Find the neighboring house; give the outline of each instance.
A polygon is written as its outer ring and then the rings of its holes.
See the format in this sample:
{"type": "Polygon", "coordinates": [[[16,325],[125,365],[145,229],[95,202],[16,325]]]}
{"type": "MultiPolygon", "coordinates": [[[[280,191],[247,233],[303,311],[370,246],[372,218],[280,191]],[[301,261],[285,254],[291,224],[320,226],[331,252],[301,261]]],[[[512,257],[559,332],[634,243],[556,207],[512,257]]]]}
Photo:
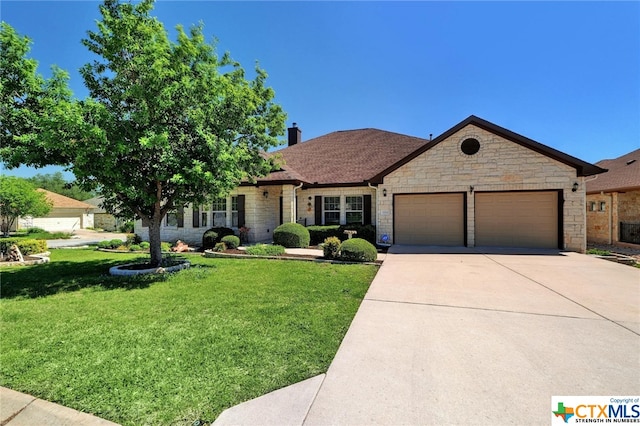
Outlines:
{"type": "Polygon", "coordinates": [[[609,170],[605,173],[601,174],[587,180],[587,195],[586,199],[587,211],[587,240],[591,243],[603,243],[610,244],[627,243],[640,244],[640,148],[616,159],[599,161],[596,165],[609,170]]]}
{"type": "MultiPolygon", "coordinates": [[[[281,168],[253,184],[243,183],[227,197],[206,206],[188,207],[167,215],[161,233],[163,240],[199,243],[205,229],[214,226],[226,226],[236,229],[242,226],[250,228],[249,241],[269,241],[275,227],[284,222],[297,222],[307,225],[358,223],[376,225],[378,243],[444,246],[469,246],[545,247],[584,251],[586,246],[584,177],[601,173],[605,170],[474,116],[471,116],[434,139],[429,140],[373,129],[338,131],[302,143],[300,129],[295,125],[288,130],[289,146],[273,153],[284,161],[281,168]]],[[[148,239],[148,233],[139,220],[134,232],[148,239]]]]}
{"type": "Polygon", "coordinates": [[[103,208],[102,204],[104,200],[104,196],[99,196],[83,201],[95,207],[92,210],[94,227],[102,229],[106,231],[119,231],[120,226],[124,224],[126,220],[109,213],[103,208]]]}
{"type": "Polygon", "coordinates": [[[28,216],[18,218],[18,229],[37,227],[51,232],[60,231],[66,231],[68,232],[89,227],[93,227],[93,215],[92,210],[95,206],[52,192],[38,188],[37,191],[43,192],[48,200],[52,203],[52,208],[48,215],[44,217],[32,217],[28,216]]]}

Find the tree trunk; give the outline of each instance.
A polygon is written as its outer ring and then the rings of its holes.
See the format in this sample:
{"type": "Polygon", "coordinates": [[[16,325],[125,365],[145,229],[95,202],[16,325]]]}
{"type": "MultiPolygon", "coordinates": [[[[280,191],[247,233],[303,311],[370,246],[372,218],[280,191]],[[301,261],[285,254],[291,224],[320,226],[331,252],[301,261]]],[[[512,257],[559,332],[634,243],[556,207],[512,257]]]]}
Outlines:
{"type": "Polygon", "coordinates": [[[161,266],[162,261],[161,240],[160,228],[161,224],[161,219],[154,217],[149,224],[149,234],[150,252],[151,258],[150,262],[153,267],[157,267],[161,266]]]}

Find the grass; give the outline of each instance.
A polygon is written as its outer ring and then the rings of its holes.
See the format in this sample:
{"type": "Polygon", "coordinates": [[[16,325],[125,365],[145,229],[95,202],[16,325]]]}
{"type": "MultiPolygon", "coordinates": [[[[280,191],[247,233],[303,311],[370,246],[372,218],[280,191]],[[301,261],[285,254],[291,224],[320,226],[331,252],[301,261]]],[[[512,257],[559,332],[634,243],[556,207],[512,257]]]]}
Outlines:
{"type": "Polygon", "coordinates": [[[77,249],[52,251],[51,263],[39,266],[2,268],[0,385],[24,392],[126,425],[191,424],[198,420],[212,422],[223,409],[326,371],[376,271],[374,266],[267,260],[211,259],[191,255],[192,269],[157,277],[111,277],[105,274],[111,265],[133,261],[141,256],[77,249]]]}
{"type": "Polygon", "coordinates": [[[611,252],[607,250],[600,249],[594,248],[590,248],[592,249],[588,249],[586,253],[589,254],[593,255],[606,256],[611,255],[611,252]]]}

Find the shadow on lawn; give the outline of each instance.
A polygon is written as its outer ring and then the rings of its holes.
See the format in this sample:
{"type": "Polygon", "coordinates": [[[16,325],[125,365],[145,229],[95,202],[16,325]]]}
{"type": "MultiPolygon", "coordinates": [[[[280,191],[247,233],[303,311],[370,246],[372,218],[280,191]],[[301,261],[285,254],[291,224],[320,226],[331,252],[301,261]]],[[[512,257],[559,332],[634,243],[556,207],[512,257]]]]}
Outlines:
{"type": "Polygon", "coordinates": [[[32,298],[54,295],[58,293],[76,291],[85,288],[98,287],[106,290],[119,289],[124,289],[128,290],[146,288],[154,283],[166,281],[171,274],[142,275],[127,277],[109,275],[108,271],[110,267],[127,263],[143,263],[148,261],[148,257],[142,257],[124,262],[111,259],[105,260],[89,260],[81,262],[55,261],[45,264],[7,269],[2,269],[2,284],[0,292],[0,299],[7,299],[19,297],[32,298]]]}

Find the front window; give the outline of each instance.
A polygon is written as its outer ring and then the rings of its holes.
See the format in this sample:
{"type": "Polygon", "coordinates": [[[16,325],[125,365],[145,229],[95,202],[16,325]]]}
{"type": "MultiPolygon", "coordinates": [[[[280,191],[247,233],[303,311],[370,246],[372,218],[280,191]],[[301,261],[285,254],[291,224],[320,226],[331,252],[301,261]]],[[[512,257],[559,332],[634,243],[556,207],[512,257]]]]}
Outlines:
{"type": "Polygon", "coordinates": [[[202,205],[200,211],[200,226],[203,227],[208,227],[209,219],[209,213],[210,215],[209,207],[206,205],[202,205]]]}
{"type": "Polygon", "coordinates": [[[165,226],[170,227],[177,227],[178,223],[177,217],[177,213],[176,209],[171,211],[166,214],[165,226]]]}
{"type": "Polygon", "coordinates": [[[596,202],[592,201],[589,204],[589,211],[596,211],[596,202]]]}
{"type": "Polygon", "coordinates": [[[213,227],[226,227],[226,214],[227,216],[226,207],[226,198],[217,198],[213,203],[213,227]]]}
{"type": "Polygon", "coordinates": [[[232,216],[232,227],[238,227],[238,198],[237,196],[233,196],[232,198],[231,196],[232,216]]]}
{"type": "Polygon", "coordinates": [[[363,224],[363,196],[347,196],[345,200],[346,202],[346,224],[363,224]]]}
{"type": "Polygon", "coordinates": [[[599,210],[602,212],[606,211],[606,202],[602,201],[601,201],[599,206],[600,208],[599,210]]]}
{"type": "Polygon", "coordinates": [[[338,196],[336,197],[324,197],[324,224],[329,225],[340,224],[340,197],[338,196]]]}

